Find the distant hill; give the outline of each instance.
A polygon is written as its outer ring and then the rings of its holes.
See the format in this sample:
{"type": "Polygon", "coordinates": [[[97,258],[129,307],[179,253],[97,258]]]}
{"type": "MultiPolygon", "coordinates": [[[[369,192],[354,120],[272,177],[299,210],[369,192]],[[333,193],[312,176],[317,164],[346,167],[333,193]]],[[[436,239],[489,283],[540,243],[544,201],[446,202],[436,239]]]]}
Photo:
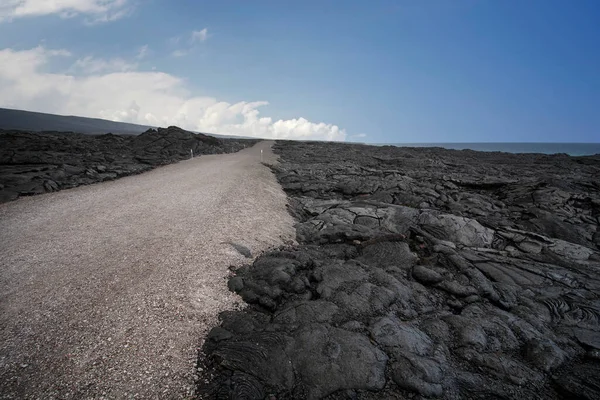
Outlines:
{"type": "Polygon", "coordinates": [[[136,135],[146,131],[152,127],[127,123],[115,122],[101,119],[72,116],[66,116],[18,110],[0,108],[0,129],[12,129],[30,131],[69,131],[87,134],[103,134],[108,133],[119,134],[136,135]]]}
{"type": "MultiPolygon", "coordinates": [[[[29,131],[47,131],[74,132],[86,134],[103,134],[110,133],[124,135],[137,135],[156,127],[128,123],[116,122],[102,119],[73,116],[67,116],[19,110],[0,108],[0,129],[9,129],[29,131]]],[[[208,134],[220,138],[243,138],[238,136],[234,136],[213,134],[208,134]]]]}

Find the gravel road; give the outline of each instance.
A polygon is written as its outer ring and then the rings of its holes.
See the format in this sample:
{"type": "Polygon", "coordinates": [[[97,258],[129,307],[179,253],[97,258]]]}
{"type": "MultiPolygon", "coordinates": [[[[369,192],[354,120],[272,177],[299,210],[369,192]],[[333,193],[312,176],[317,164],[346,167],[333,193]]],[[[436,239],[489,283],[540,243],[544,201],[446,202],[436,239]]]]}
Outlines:
{"type": "Polygon", "coordinates": [[[179,399],[193,396],[197,351],[202,338],[216,322],[219,311],[236,308],[241,301],[226,289],[227,267],[248,261],[228,241],[245,246],[255,254],[294,238],[293,221],[285,209],[286,197],[268,168],[260,163],[260,149],[264,150],[265,162],[276,162],[269,142],[261,142],[252,148],[233,154],[200,157],[118,180],[0,204],[0,399],[71,399],[102,398],[179,399]]]}

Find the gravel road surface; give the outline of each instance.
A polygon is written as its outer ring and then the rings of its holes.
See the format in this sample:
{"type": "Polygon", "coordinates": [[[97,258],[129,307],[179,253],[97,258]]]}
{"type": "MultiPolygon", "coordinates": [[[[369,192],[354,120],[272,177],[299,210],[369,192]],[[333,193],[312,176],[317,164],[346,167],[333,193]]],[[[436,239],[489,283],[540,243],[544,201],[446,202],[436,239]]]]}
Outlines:
{"type": "Polygon", "coordinates": [[[261,142],[252,148],[233,154],[200,157],[118,180],[0,204],[0,398],[5,399],[127,399],[131,398],[154,399],[189,398],[193,395],[197,352],[202,338],[217,321],[218,312],[237,307],[241,301],[226,289],[228,267],[248,260],[228,242],[247,247],[255,255],[294,237],[293,221],[285,209],[286,197],[268,168],[260,163],[261,148],[266,162],[276,162],[269,142],[261,142]]]}

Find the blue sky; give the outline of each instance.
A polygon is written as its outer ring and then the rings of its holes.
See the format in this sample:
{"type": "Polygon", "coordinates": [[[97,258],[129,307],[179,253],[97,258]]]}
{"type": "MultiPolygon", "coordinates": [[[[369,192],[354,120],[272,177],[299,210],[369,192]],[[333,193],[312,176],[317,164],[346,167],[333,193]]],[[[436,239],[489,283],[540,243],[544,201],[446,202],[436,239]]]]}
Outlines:
{"type": "Polygon", "coordinates": [[[0,106],[104,118],[153,125],[177,124],[193,130],[272,137],[366,141],[374,143],[425,142],[600,142],[600,2],[589,0],[566,1],[542,0],[304,1],[62,0],[49,7],[44,0],[0,0],[0,106]]]}

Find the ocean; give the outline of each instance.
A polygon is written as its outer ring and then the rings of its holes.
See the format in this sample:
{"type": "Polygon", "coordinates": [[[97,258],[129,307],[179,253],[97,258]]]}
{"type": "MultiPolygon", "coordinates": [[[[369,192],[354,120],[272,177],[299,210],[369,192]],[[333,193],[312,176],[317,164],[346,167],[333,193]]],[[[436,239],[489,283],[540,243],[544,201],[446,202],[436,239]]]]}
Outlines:
{"type": "Polygon", "coordinates": [[[479,151],[495,152],[522,153],[536,153],[549,154],[564,153],[573,156],[579,156],[600,154],[600,143],[391,143],[389,144],[377,144],[380,145],[391,145],[401,147],[440,147],[448,149],[462,150],[467,149],[479,151]]]}

